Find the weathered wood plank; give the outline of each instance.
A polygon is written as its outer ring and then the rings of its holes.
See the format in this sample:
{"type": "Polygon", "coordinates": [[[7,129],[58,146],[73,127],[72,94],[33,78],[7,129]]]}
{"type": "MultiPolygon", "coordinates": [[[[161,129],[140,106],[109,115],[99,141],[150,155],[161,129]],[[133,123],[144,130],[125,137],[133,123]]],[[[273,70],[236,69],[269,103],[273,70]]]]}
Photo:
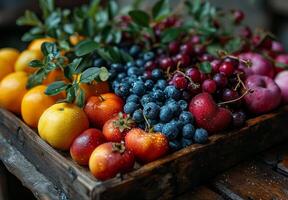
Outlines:
{"type": "Polygon", "coordinates": [[[19,119],[9,112],[4,110],[0,110],[0,133],[14,146],[24,155],[28,155],[26,157],[36,168],[38,170],[51,180],[56,186],[63,189],[69,198],[82,199],[86,200],[91,198],[91,192],[97,183],[93,177],[88,170],[84,168],[77,165],[70,160],[67,159],[54,149],[46,143],[32,130],[27,126],[19,119]]]}
{"type": "Polygon", "coordinates": [[[224,173],[215,179],[212,184],[217,190],[228,197],[232,199],[251,199],[256,200],[260,199],[267,200],[277,199],[282,200],[288,199],[288,178],[274,171],[268,166],[260,162],[253,161],[251,162],[247,162],[236,167],[224,173]]]}
{"type": "Polygon", "coordinates": [[[195,186],[212,177],[242,160],[247,159],[247,157],[263,150],[288,138],[286,131],[288,127],[288,107],[283,107],[277,112],[265,115],[249,120],[246,127],[226,133],[215,135],[209,138],[210,142],[205,145],[193,145],[165,157],[156,161],[143,166],[139,169],[123,176],[119,176],[113,179],[103,182],[99,182],[93,178],[87,169],[78,166],[70,159],[65,158],[66,154],[58,152],[52,148],[22,122],[9,112],[0,109],[0,133],[2,134],[25,155],[29,155],[29,160],[35,165],[38,170],[46,176],[54,183],[65,191],[71,199],[128,199],[137,198],[138,200],[145,199],[174,199],[177,195],[181,194],[195,186]]]}
{"type": "MultiPolygon", "coordinates": [[[[67,199],[64,193],[60,190],[56,188],[49,180],[36,170],[36,168],[29,162],[26,159],[22,154],[10,145],[8,143],[0,134],[0,159],[6,167],[10,172],[21,180],[23,185],[33,192],[36,198],[46,200],[63,200],[67,199]]],[[[7,200],[7,198],[2,199],[7,200]]],[[[0,192],[1,195],[1,189],[0,192]]]]}
{"type": "Polygon", "coordinates": [[[191,191],[179,196],[174,200],[224,200],[223,197],[222,197],[218,194],[205,186],[201,186],[201,187],[196,188],[191,191]]]}

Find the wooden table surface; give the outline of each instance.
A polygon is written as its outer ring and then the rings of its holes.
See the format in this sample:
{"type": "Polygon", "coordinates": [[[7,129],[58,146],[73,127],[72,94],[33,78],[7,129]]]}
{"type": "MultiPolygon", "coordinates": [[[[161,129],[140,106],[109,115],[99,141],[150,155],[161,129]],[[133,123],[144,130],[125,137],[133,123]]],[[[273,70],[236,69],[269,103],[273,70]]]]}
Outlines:
{"type": "MultiPolygon", "coordinates": [[[[213,179],[199,187],[194,189],[176,198],[176,200],[222,200],[226,199],[231,200],[288,200],[288,140],[287,142],[270,149],[261,154],[234,167],[222,174],[218,175],[213,179]]],[[[8,170],[20,180],[24,186],[28,188],[38,199],[53,200],[59,199],[63,200],[67,199],[65,195],[60,189],[56,187],[45,177],[30,163],[26,159],[23,155],[10,145],[0,134],[0,159],[8,170]]],[[[5,185],[1,183],[1,170],[1,164],[0,166],[0,200],[5,199],[5,192],[1,192],[5,190],[5,185]]]]}

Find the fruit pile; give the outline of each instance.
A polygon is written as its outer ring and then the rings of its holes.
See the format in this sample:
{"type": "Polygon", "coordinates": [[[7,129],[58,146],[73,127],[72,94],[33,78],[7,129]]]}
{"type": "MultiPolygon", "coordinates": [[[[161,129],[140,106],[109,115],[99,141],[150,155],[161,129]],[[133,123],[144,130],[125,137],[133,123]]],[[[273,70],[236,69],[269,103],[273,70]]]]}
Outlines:
{"type": "Polygon", "coordinates": [[[143,164],[153,161],[169,153],[189,146],[195,143],[202,144],[209,142],[209,136],[225,130],[241,128],[249,117],[269,112],[288,102],[288,55],[282,46],[271,33],[261,30],[253,31],[243,23],[244,13],[238,10],[225,11],[214,8],[209,2],[198,0],[187,1],[172,11],[168,0],[159,0],[152,8],[151,13],[139,9],[141,1],[121,12],[115,1],[101,2],[96,0],[87,5],[71,10],[55,8],[53,0],[39,2],[44,14],[41,19],[35,13],[28,11],[16,22],[20,25],[33,26],[23,37],[23,41],[31,41],[27,48],[23,53],[11,48],[0,49],[0,106],[18,115],[30,127],[38,130],[40,137],[54,148],[64,151],[69,151],[74,161],[80,165],[88,165],[93,175],[100,180],[110,179],[120,173],[125,173],[133,169],[136,162],[143,164]],[[183,6],[188,12],[182,12],[183,6]]]}

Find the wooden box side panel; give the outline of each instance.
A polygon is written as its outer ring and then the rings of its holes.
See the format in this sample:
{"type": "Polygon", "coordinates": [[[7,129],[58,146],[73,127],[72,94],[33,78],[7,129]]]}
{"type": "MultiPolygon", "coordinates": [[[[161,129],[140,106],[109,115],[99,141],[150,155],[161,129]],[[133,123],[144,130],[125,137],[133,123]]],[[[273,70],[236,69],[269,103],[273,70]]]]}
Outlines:
{"type": "Polygon", "coordinates": [[[100,183],[95,181],[95,180],[89,172],[88,170],[78,166],[68,159],[62,156],[59,152],[55,150],[46,143],[32,130],[22,122],[22,121],[12,114],[0,108],[0,131],[3,136],[24,155],[26,155],[27,159],[32,163],[33,163],[37,170],[53,181],[55,185],[63,189],[69,198],[82,199],[91,199],[91,194],[95,186],[100,183]]]}

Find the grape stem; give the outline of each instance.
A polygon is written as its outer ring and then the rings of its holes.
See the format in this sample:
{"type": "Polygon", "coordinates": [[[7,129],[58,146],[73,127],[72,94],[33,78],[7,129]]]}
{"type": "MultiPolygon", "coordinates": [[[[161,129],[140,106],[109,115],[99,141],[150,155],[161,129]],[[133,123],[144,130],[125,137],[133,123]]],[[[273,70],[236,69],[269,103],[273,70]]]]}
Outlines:
{"type": "Polygon", "coordinates": [[[223,102],[218,103],[219,106],[232,103],[236,102],[240,100],[244,97],[249,93],[252,93],[254,91],[251,89],[246,90],[240,97],[239,97],[235,99],[229,101],[223,102]]]}

